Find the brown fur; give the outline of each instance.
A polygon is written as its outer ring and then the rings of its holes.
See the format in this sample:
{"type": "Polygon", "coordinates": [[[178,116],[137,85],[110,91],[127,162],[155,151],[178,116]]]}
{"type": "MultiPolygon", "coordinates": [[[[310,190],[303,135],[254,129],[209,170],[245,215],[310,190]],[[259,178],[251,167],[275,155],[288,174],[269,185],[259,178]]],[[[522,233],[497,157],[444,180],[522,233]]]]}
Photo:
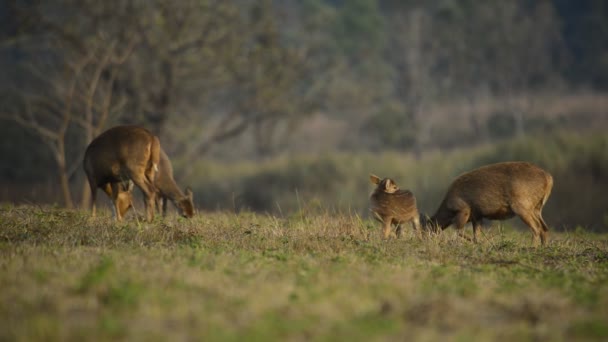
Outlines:
{"type": "Polygon", "coordinates": [[[401,234],[401,223],[411,222],[413,228],[416,232],[420,233],[419,215],[416,204],[416,200],[412,192],[408,190],[400,190],[394,181],[389,178],[381,179],[374,175],[370,175],[370,181],[377,186],[370,196],[370,208],[375,218],[383,224],[383,235],[386,240],[391,235],[392,225],[396,225],[396,235],[398,238],[401,234]]]}
{"type": "Polygon", "coordinates": [[[128,200],[132,205],[132,198],[130,194],[121,194],[129,190],[123,185],[130,180],[141,189],[145,197],[147,221],[152,221],[154,214],[154,206],[156,189],[153,183],[158,167],[160,156],[160,144],[158,138],[144,128],[135,126],[117,126],[107,130],[92,141],[86,149],[83,164],[91,190],[92,199],[91,203],[93,216],[96,212],[96,191],[99,186],[112,198],[116,212],[116,219],[121,222],[123,213],[131,206],[124,205],[128,200]]]}
{"type": "MultiPolygon", "coordinates": [[[[121,182],[118,188],[118,194],[116,200],[116,204],[115,208],[116,216],[117,218],[119,214],[122,219],[128,210],[133,207],[133,198],[132,191],[134,182],[130,181],[126,184],[121,182]]],[[[111,193],[105,192],[112,198],[111,193]]]]}
{"type": "MultiPolygon", "coordinates": [[[[166,215],[167,205],[167,200],[171,200],[182,216],[189,218],[193,217],[195,212],[193,201],[193,192],[188,187],[183,193],[179,188],[173,178],[173,169],[169,158],[162,148],[160,150],[160,159],[159,168],[154,183],[157,190],[157,210],[162,212],[164,217],[166,215]]],[[[125,195],[124,200],[129,202],[129,196],[125,195]]]]}
{"type": "Polygon", "coordinates": [[[155,185],[158,190],[158,209],[162,208],[163,215],[166,215],[167,204],[167,200],[171,200],[182,216],[189,218],[194,215],[193,192],[188,188],[186,188],[185,193],[180,190],[173,177],[173,170],[171,162],[168,156],[161,148],[160,158],[159,171],[155,180],[155,185]]]}
{"type": "Polygon", "coordinates": [[[440,206],[430,220],[443,229],[453,224],[461,232],[466,222],[472,222],[475,242],[480,229],[483,219],[504,220],[518,215],[525,224],[529,226],[534,235],[534,244],[538,246],[538,239],[544,246],[548,233],[548,227],[542,217],[541,211],[549,196],[553,185],[553,179],[550,174],[537,166],[526,162],[503,162],[484,166],[458,176],[450,186],[440,206]]]}

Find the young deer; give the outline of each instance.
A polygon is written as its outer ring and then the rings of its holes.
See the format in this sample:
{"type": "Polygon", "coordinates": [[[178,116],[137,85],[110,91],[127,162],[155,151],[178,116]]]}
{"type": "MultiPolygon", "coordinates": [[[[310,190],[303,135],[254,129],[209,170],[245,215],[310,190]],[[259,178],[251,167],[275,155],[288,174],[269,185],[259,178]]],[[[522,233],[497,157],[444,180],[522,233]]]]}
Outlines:
{"type": "Polygon", "coordinates": [[[112,199],[117,220],[121,221],[124,214],[132,205],[132,196],[129,183],[131,181],[141,189],[145,197],[147,221],[152,221],[154,214],[154,208],[156,189],[153,183],[157,173],[160,156],[160,144],[158,138],[144,128],[136,126],[117,126],[107,130],[92,141],[86,149],[83,164],[91,190],[91,205],[93,217],[96,213],[96,191],[99,186],[112,199]]]}
{"type": "Polygon", "coordinates": [[[467,222],[472,222],[475,242],[477,242],[483,219],[504,220],[517,215],[531,229],[534,236],[534,246],[538,245],[538,241],[545,245],[548,233],[548,227],[542,217],[541,211],[549,196],[553,185],[553,179],[550,174],[537,166],[526,162],[504,162],[484,166],[458,176],[451,184],[444,198],[436,212],[430,219],[432,224],[439,227],[443,230],[452,224],[462,233],[462,229],[467,222]]]}
{"type": "Polygon", "coordinates": [[[420,230],[419,215],[416,204],[416,199],[410,190],[400,190],[396,183],[390,178],[381,179],[370,173],[370,179],[371,183],[377,185],[370,197],[370,209],[377,220],[383,223],[383,235],[385,239],[388,239],[391,233],[392,224],[396,226],[396,236],[400,238],[401,232],[401,223],[411,222],[414,231],[420,234],[420,230]]]}

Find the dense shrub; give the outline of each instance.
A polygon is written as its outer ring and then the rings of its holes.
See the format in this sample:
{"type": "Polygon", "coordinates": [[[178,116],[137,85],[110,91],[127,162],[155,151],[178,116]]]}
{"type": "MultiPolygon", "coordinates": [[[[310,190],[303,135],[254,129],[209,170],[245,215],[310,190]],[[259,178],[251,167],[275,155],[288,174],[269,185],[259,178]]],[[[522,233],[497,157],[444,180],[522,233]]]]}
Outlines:
{"type": "Polygon", "coordinates": [[[363,134],[371,137],[377,145],[387,148],[406,150],[413,148],[416,142],[416,126],[412,111],[396,108],[385,108],[367,120],[361,129],[363,134]]]}
{"type": "Polygon", "coordinates": [[[500,111],[495,113],[491,114],[487,121],[486,125],[490,135],[496,138],[506,138],[515,135],[516,127],[516,122],[514,118],[511,114],[507,112],[500,111]]]}

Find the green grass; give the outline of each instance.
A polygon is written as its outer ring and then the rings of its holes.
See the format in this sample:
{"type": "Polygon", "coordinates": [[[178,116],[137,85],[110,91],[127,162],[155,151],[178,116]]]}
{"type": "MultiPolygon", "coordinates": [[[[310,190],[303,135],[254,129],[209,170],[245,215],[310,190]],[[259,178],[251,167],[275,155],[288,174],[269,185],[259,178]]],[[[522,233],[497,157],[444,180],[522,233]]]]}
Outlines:
{"type": "Polygon", "coordinates": [[[531,234],[505,225],[485,228],[482,242],[477,245],[457,237],[451,228],[440,235],[417,240],[409,230],[400,240],[382,241],[378,224],[351,214],[332,213],[306,214],[282,217],[245,213],[202,213],[190,220],[173,217],[148,224],[131,219],[115,224],[108,215],[91,219],[87,213],[56,208],[6,205],[0,209],[0,340],[152,340],[183,339],[206,340],[403,340],[606,340],[608,336],[608,235],[590,233],[580,229],[570,233],[552,233],[548,247],[533,249],[531,234]]]}

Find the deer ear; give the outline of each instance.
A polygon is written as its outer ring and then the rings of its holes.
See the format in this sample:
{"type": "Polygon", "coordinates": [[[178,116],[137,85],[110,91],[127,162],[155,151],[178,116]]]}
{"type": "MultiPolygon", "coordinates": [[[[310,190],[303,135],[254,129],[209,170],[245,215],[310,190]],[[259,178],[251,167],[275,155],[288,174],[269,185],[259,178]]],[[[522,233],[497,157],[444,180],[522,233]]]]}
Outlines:
{"type": "Polygon", "coordinates": [[[372,184],[376,184],[376,185],[380,183],[381,179],[377,176],[373,174],[370,174],[370,180],[372,184]]]}

